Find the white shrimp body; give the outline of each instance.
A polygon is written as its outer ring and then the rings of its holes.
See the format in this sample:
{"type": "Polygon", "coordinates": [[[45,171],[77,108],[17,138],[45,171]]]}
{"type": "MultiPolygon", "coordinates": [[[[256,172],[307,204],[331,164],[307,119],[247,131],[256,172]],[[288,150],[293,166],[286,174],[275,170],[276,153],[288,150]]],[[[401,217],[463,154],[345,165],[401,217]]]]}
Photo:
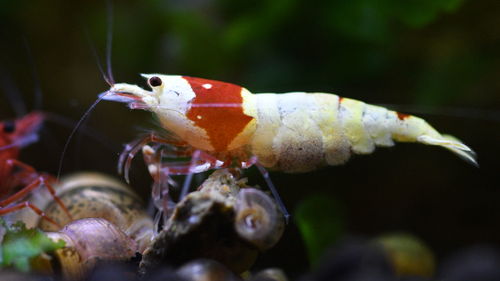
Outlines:
{"type": "Polygon", "coordinates": [[[255,94],[257,127],[251,142],[251,151],[264,166],[287,172],[307,172],[325,165],[337,165],[344,164],[350,157],[351,153],[360,154],[368,154],[373,152],[376,146],[394,146],[394,141],[407,142],[420,142],[426,144],[440,145],[453,151],[475,163],[470,149],[451,137],[441,135],[424,120],[414,116],[402,114],[379,106],[370,105],[360,101],[323,93],[297,93],[280,94],[255,94]]]}
{"type": "Polygon", "coordinates": [[[123,84],[115,84],[104,99],[129,103],[131,107],[149,110],[155,113],[161,121],[162,126],[196,149],[202,150],[219,158],[229,158],[245,161],[255,155],[261,165],[270,169],[293,173],[310,171],[326,165],[343,165],[349,158],[351,153],[364,154],[372,153],[376,146],[393,146],[395,141],[406,142],[417,142],[445,147],[471,163],[476,164],[475,155],[471,149],[453,137],[440,134],[423,119],[332,94],[299,92],[276,94],[269,93],[253,94],[243,87],[223,82],[190,77],[154,74],[145,76],[153,91],[147,91],[135,85],[123,84]]]}

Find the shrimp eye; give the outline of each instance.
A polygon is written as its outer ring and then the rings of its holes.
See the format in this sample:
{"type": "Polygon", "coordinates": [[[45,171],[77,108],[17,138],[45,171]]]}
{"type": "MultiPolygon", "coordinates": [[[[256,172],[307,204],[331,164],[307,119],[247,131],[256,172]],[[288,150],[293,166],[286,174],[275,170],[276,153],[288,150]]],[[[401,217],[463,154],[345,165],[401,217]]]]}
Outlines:
{"type": "Polygon", "coordinates": [[[162,81],[161,78],[157,77],[158,76],[154,76],[150,78],[149,81],[150,86],[155,87],[161,86],[162,85],[162,81]]]}
{"type": "Polygon", "coordinates": [[[9,121],[8,121],[4,123],[3,130],[4,133],[11,133],[15,131],[16,127],[16,126],[15,122],[9,121]]]}

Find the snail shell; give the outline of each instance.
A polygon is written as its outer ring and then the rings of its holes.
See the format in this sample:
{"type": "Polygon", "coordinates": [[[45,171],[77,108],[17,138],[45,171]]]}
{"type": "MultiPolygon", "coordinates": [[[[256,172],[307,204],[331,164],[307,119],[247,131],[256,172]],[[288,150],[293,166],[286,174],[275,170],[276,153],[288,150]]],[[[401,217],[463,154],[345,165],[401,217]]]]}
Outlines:
{"type": "Polygon", "coordinates": [[[48,232],[47,236],[55,241],[61,240],[65,241],[65,247],[61,249],[56,250],[54,254],[59,262],[61,272],[65,279],[70,280],[82,280],[89,270],[93,268],[96,262],[100,260],[113,261],[128,260],[136,255],[137,247],[137,243],[115,225],[104,219],[100,218],[87,218],[70,222],[58,232],[48,232]]]}
{"type": "Polygon", "coordinates": [[[29,200],[44,211],[46,215],[64,227],[60,229],[29,210],[24,210],[12,214],[8,219],[12,221],[22,220],[29,227],[38,227],[44,231],[48,232],[49,237],[55,240],[63,239],[67,245],[54,253],[55,259],[41,259],[38,270],[45,271],[49,268],[53,271],[59,267],[65,279],[74,280],[82,280],[97,260],[127,260],[134,256],[136,252],[142,252],[151,242],[153,234],[153,221],[145,212],[141,200],[128,186],[113,178],[99,173],[85,172],[63,177],[61,181],[53,186],[57,195],[65,205],[72,217],[72,221],[54,200],[45,188],[40,188],[31,194],[29,200]]]}
{"type": "MultiPolygon", "coordinates": [[[[63,177],[59,183],[54,185],[57,195],[66,206],[74,220],[85,218],[103,218],[114,224],[138,243],[138,248],[141,253],[151,241],[153,234],[153,221],[146,213],[141,200],[132,190],[129,186],[112,177],[103,174],[92,172],[82,172],[63,177]]],[[[44,211],[46,215],[62,226],[72,221],[43,187],[32,194],[29,200],[44,211]]],[[[58,227],[44,220],[30,210],[23,210],[9,220],[23,220],[27,227],[38,227],[44,231],[59,231],[58,227]]]]}
{"type": "Polygon", "coordinates": [[[288,279],[283,271],[283,270],[276,268],[268,268],[270,269],[265,269],[257,273],[250,278],[249,281],[288,281],[288,279]]]}
{"type": "Polygon", "coordinates": [[[282,235],[284,230],[284,218],[274,202],[267,194],[259,190],[251,188],[240,189],[235,206],[236,213],[235,228],[238,234],[244,239],[258,247],[262,251],[266,250],[272,247],[278,242],[282,235]]]}
{"type": "Polygon", "coordinates": [[[192,261],[185,264],[177,270],[178,275],[184,278],[189,281],[244,281],[233,273],[223,265],[216,261],[208,259],[198,259],[192,261]]]}

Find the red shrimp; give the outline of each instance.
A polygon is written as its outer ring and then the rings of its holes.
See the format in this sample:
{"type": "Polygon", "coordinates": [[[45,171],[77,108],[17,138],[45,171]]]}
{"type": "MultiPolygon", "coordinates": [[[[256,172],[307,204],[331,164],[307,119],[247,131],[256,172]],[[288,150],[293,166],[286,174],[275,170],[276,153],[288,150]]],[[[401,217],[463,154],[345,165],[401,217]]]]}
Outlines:
{"type": "Polygon", "coordinates": [[[33,167],[18,160],[20,152],[20,149],[38,140],[37,132],[43,123],[44,118],[44,114],[40,112],[32,112],[18,119],[0,122],[0,216],[25,208],[29,208],[46,220],[56,225],[58,225],[54,220],[45,215],[43,211],[30,202],[24,199],[29,193],[41,187],[45,187],[67,215],[71,217],[66,207],[56,195],[52,185],[56,178],[44,173],[37,172],[33,167]],[[22,187],[13,194],[12,194],[18,187],[22,187]]]}

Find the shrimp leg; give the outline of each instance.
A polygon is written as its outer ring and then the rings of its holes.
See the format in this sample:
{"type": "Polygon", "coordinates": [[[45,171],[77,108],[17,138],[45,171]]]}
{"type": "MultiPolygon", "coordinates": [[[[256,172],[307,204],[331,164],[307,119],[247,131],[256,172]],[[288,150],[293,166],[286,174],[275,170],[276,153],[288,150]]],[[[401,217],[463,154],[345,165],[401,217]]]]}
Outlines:
{"type": "Polygon", "coordinates": [[[46,188],[57,203],[63,210],[70,219],[72,219],[72,217],[65,205],[57,195],[54,189],[50,183],[51,179],[50,175],[38,174],[34,168],[18,160],[14,159],[9,159],[5,162],[8,166],[15,167],[22,169],[22,171],[18,174],[13,176],[14,179],[18,179],[18,181],[23,181],[21,180],[27,173],[31,176],[36,175],[37,178],[20,190],[6,199],[0,202],[0,207],[3,207],[15,201],[25,197],[28,193],[42,186],[46,188]]]}
{"type": "Polygon", "coordinates": [[[129,174],[131,163],[136,154],[148,143],[160,143],[178,147],[186,146],[186,143],[182,141],[178,141],[171,139],[164,138],[152,132],[137,139],[130,143],[126,144],[124,149],[121,153],[119,158],[118,167],[118,173],[123,174],[125,179],[128,184],[129,182],[129,174]]]}
{"type": "Polygon", "coordinates": [[[61,225],[49,217],[41,210],[37,207],[28,201],[26,201],[7,207],[0,207],[0,216],[25,208],[29,208],[33,210],[33,211],[44,219],[53,224],[59,228],[61,228],[61,225]]]}

